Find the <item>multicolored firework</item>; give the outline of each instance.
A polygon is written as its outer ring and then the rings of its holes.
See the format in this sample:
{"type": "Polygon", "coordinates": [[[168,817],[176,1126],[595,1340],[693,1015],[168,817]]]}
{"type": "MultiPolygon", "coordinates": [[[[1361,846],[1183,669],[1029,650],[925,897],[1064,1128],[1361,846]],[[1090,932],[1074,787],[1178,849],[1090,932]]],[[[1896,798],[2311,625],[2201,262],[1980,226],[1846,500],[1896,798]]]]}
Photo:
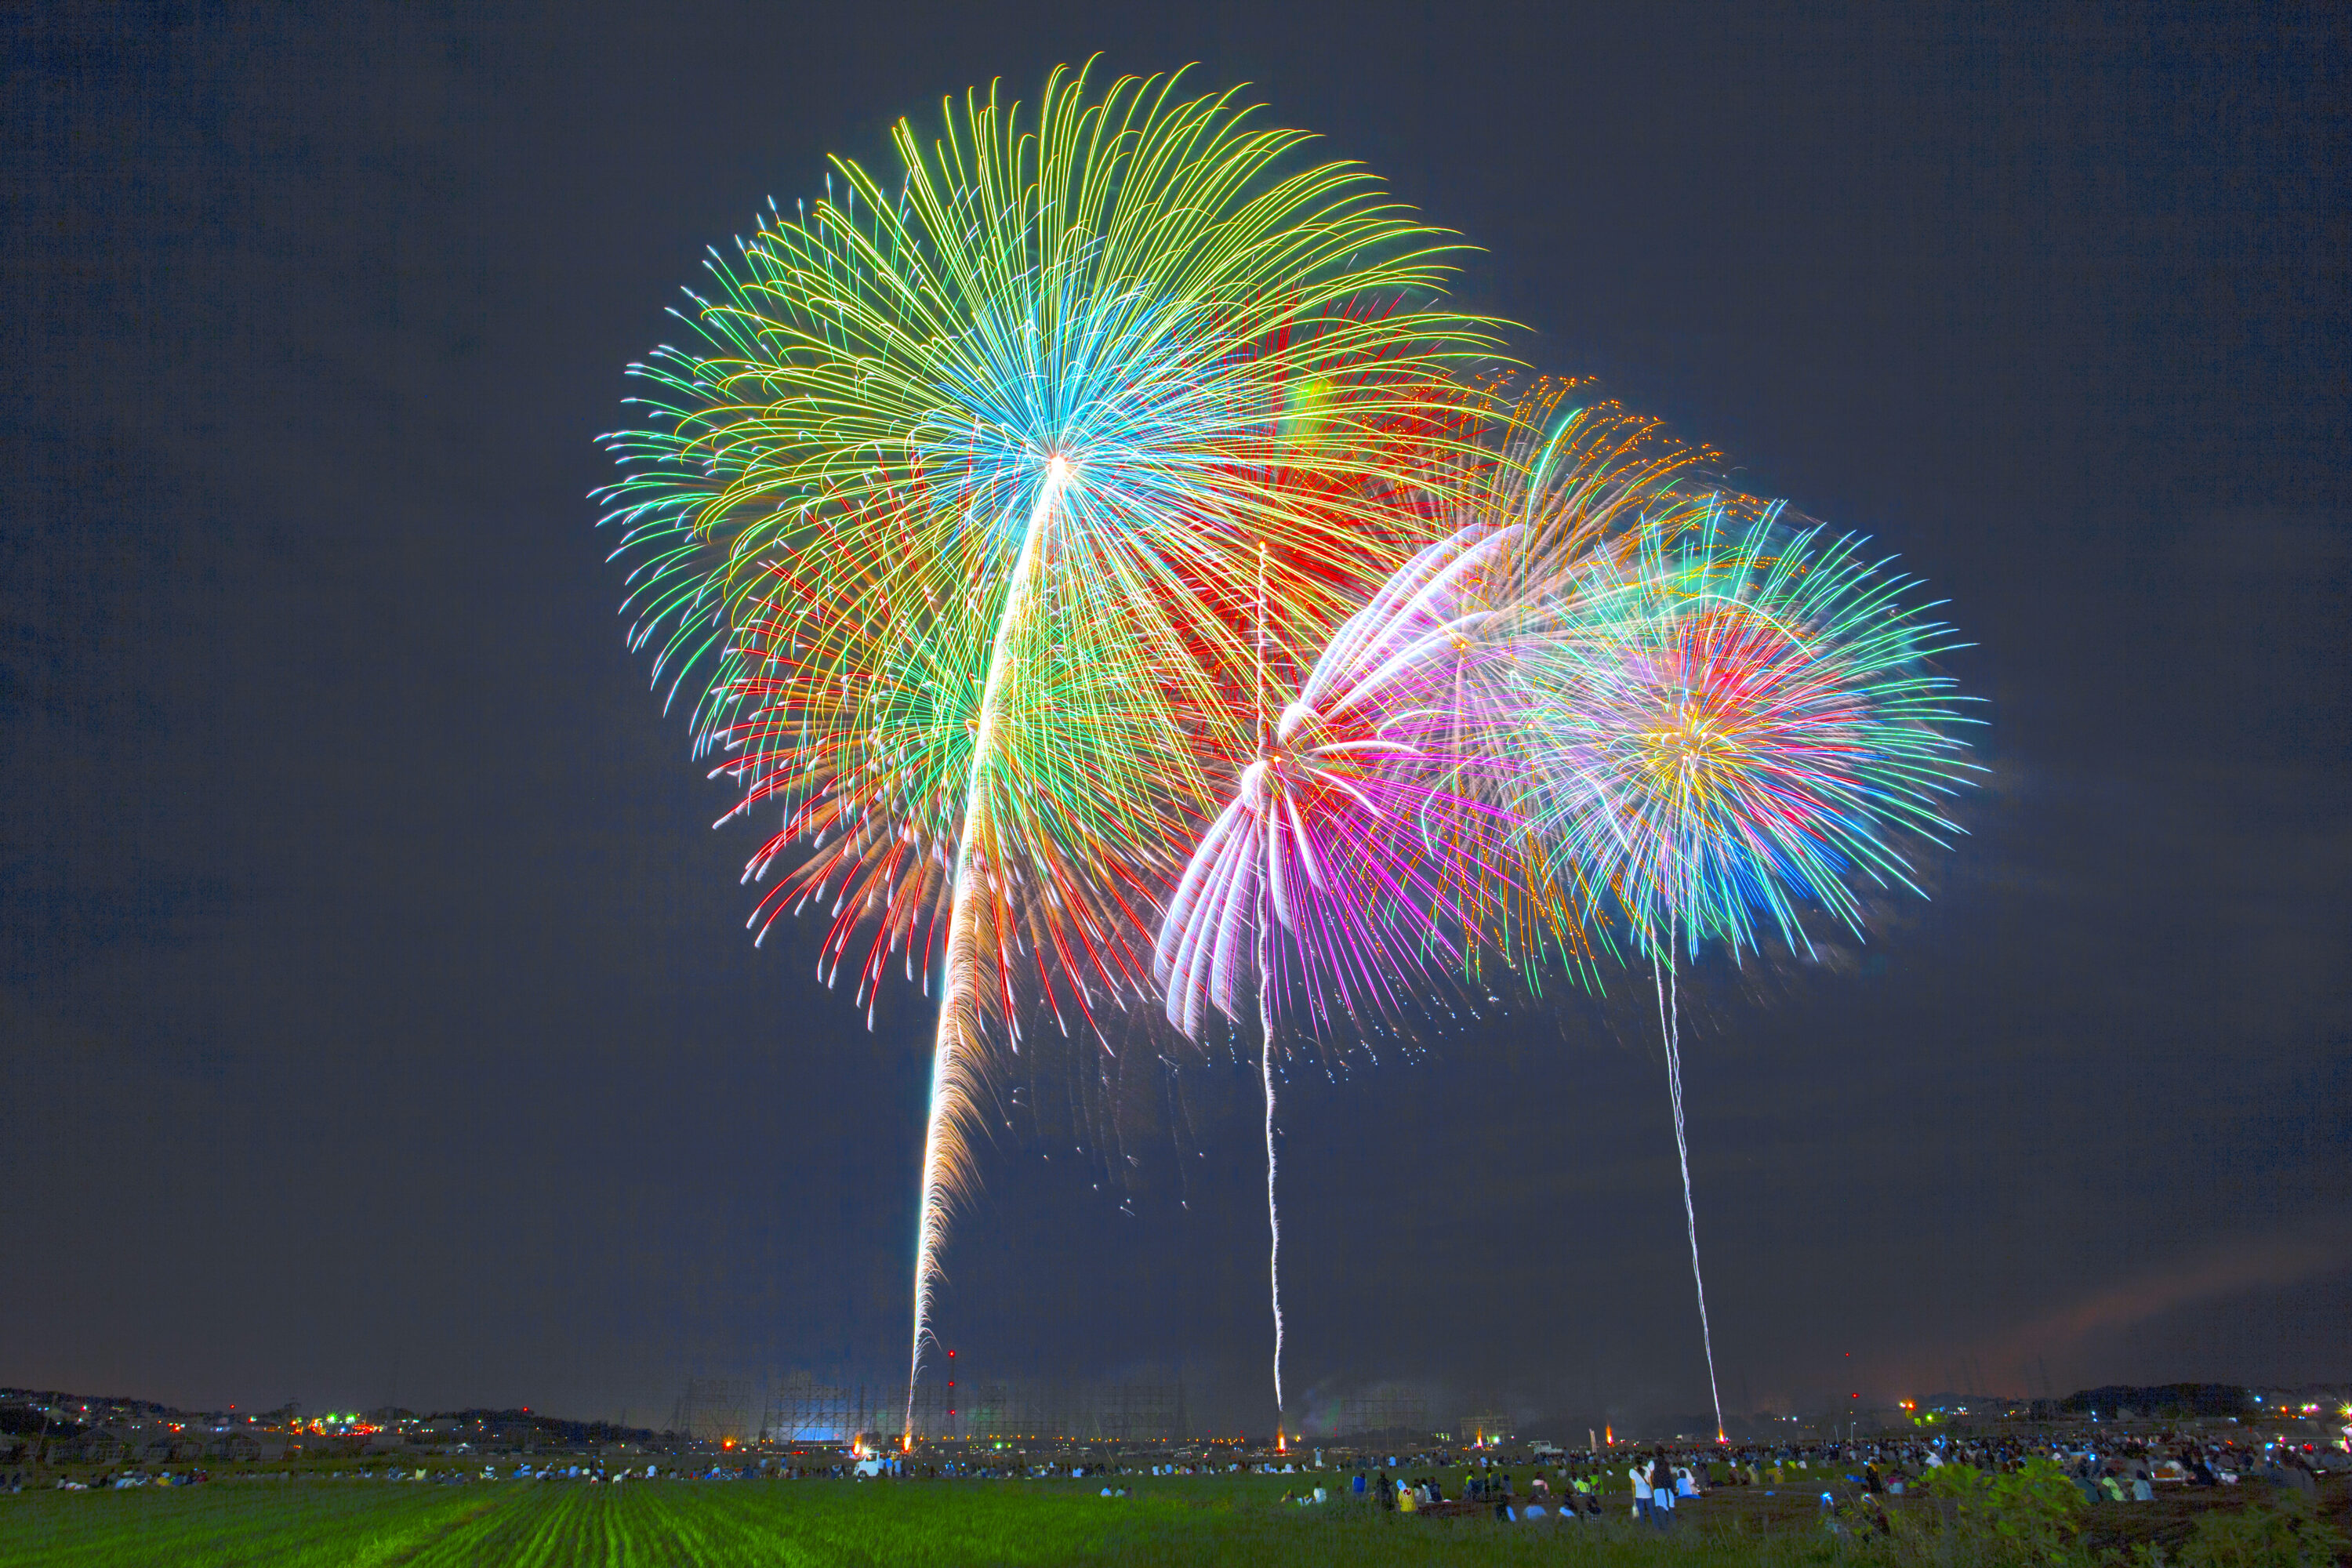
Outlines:
{"type": "Polygon", "coordinates": [[[1560,412],[1574,383],[1539,382],[1516,403],[1473,379],[1494,325],[1433,304],[1452,248],[1352,164],[1291,165],[1306,133],[1258,126],[1230,93],[1180,97],[1178,78],[1121,79],[1091,96],[1086,71],[1055,70],[1034,109],[971,93],[929,142],[900,121],[888,179],[837,159],[823,200],[768,215],[685,314],[695,338],[633,369],[651,385],[640,426],[606,438],[625,474],[606,495],[631,573],[632,639],[690,710],[698,752],[740,791],[730,816],[775,813],[745,879],[773,879],[751,919],[761,936],[786,910],[822,909],[821,978],[849,965],[868,1019],[887,967],[939,994],[915,1264],[908,1441],[949,1225],[972,1178],[972,1146],[996,1074],[1038,1017],[1108,1050],[1104,1011],[1164,986],[1167,1017],[1190,1037],[1255,1005],[1265,1097],[1277,1406],[1283,1398],[1276,1079],[1282,1041],[1372,1029],[1490,959],[1597,985],[1612,956],[1647,960],[1657,989],[1703,1332],[1714,1381],[1683,1116],[1675,967],[1712,941],[1742,953],[1773,936],[1801,951],[1811,911],[1859,931],[1870,889],[1913,886],[1906,846],[1955,832],[1944,806],[1966,776],[1959,698],[1925,661],[1953,644],[1859,548],[1694,479],[1706,456],[1611,404],[1560,412]]]}
{"type": "Polygon", "coordinates": [[[1233,797],[1202,839],[1179,882],[1160,932],[1155,963],[1171,1023],[1198,1040],[1213,1012],[1239,1021],[1244,986],[1255,990],[1265,1114],[1276,1418],[1284,1405],[1276,1075],[1279,1011],[1303,1010],[1312,1028],[1391,1015],[1435,966],[1461,967],[1481,920],[1472,905],[1489,892],[1487,870],[1508,848],[1507,819],[1464,786],[1483,758],[1466,747],[1460,700],[1465,664],[1478,658],[1489,580],[1517,542],[1517,528],[1470,530],[1422,550],[1338,632],[1275,717],[1258,683],[1255,755],[1242,768],[1233,797]]]}
{"type": "Polygon", "coordinates": [[[1581,978],[1597,981],[1583,901],[1560,896],[1525,833],[1524,667],[1557,631],[1555,586],[1596,550],[1622,550],[1693,453],[1662,439],[1656,423],[1606,404],[1560,411],[1575,384],[1545,381],[1517,396],[1486,398],[1486,461],[1455,498],[1457,532],[1415,555],[1335,635],[1276,720],[1260,684],[1250,716],[1260,738],[1226,806],[1202,839],[1171,901],[1155,959],[1171,1023],[1198,1040],[1215,1014],[1240,1022],[1254,989],[1265,1100],[1276,1404],[1283,1405],[1276,1069],[1286,1030],[1344,1037],[1398,1016],[1429,985],[1463,980],[1490,946],[1534,972],[1557,954],[1581,978]]]}
{"type": "Polygon", "coordinates": [[[1703,494],[1695,509],[1657,508],[1623,551],[1594,551],[1579,563],[1551,603],[1551,632],[1519,670],[1525,703],[1529,818],[1542,853],[1561,881],[1584,890],[1588,922],[1621,921],[1641,953],[1664,958],[1718,938],[1737,949],[1755,949],[1762,928],[1809,952],[1800,910],[1816,906],[1858,932],[1864,910],[1853,882],[1916,888],[1901,842],[1909,836],[1937,841],[1958,829],[1942,810],[1969,773],[1956,730],[1965,720],[1953,683],[1924,662],[1954,645],[1949,627],[1922,619],[1903,602],[1910,581],[1884,574],[1860,555],[1860,541],[1785,523],[1780,504],[1703,494]]]}
{"type": "Polygon", "coordinates": [[[1475,629],[1454,662],[1447,701],[1459,731],[1449,752],[1477,762],[1464,768],[1463,787],[1520,826],[1513,852],[1498,859],[1482,856],[1467,872],[1484,881],[1482,945],[1505,957],[1539,991],[1549,968],[1590,987],[1601,984],[1601,959],[1614,954],[1611,920],[1580,883],[1578,868],[1529,837],[1528,674],[1546,666],[1559,639],[1580,635],[1578,585],[1593,564],[1624,562],[1644,537],[1685,524],[1696,503],[1675,486],[1707,452],[1667,438],[1661,422],[1607,402],[1565,406],[1580,384],[1546,377],[1496,407],[1486,440],[1493,456],[1458,501],[1454,519],[1462,535],[1506,534],[1484,572],[1465,587],[1475,629]]]}
{"type": "Polygon", "coordinates": [[[1676,961],[1713,938],[1748,951],[1767,927],[1792,947],[1810,951],[1800,913],[1817,907],[1858,932],[1864,910],[1853,881],[1916,889],[1900,840],[1958,832],[1942,809],[1969,772],[1955,729],[1964,720],[1953,683],[1923,662],[1952,646],[1950,631],[1904,605],[1908,580],[1884,574],[1861,557],[1859,542],[1784,523],[1780,504],[1688,489],[1656,496],[1622,547],[1586,551],[1548,592],[1544,632],[1515,670],[1525,706],[1527,808],[1542,884],[1580,890],[1587,930],[1621,920],[1635,950],[1652,960],[1710,1391],[1716,1380],[1690,1181],[1680,1058],[1676,961]]]}
{"type": "Polygon", "coordinates": [[[1211,1010],[1239,1019],[1239,987],[1254,982],[1292,994],[1318,1022],[1392,1013],[1434,960],[1458,963],[1464,955],[1458,932],[1478,928],[1472,904],[1489,891],[1478,870],[1502,851],[1507,818],[1465,789],[1465,775],[1485,762],[1465,747],[1457,696],[1462,667],[1479,654],[1486,581],[1508,558],[1517,529],[1465,531],[1423,549],[1338,630],[1293,697],[1261,709],[1257,752],[1241,770],[1234,796],[1203,837],[1178,884],[1160,930],[1156,961],[1172,1024],[1197,1039],[1211,1010]]]}
{"type": "Polygon", "coordinates": [[[837,159],[825,199],[764,220],[690,312],[698,342],[636,368],[653,385],[644,426],[608,438],[627,473],[608,495],[632,574],[635,639],[659,645],[656,679],[690,690],[698,747],[741,787],[740,812],[777,809],[782,821],[746,874],[783,873],[753,923],[814,901],[833,919],[819,967],[828,981],[852,954],[864,1003],[893,956],[940,993],[917,1247],[910,1409],[950,1214],[965,1192],[992,1037],[1017,1050],[1024,1000],[1036,997],[1064,1028],[1149,983],[1131,944],[1183,823],[1206,813],[1200,756],[1247,743],[1220,730],[1255,650],[1238,625],[1253,602],[1285,636],[1307,636],[1428,535],[1418,481],[1452,471],[1459,393],[1445,373],[1489,346],[1485,323],[1425,304],[1445,275],[1447,247],[1350,164],[1282,170],[1307,133],[1256,126],[1228,93],[1180,99],[1176,79],[1124,79],[1090,99],[1085,72],[1055,71],[1033,111],[971,94],[928,145],[901,121],[892,184],[837,159]]]}

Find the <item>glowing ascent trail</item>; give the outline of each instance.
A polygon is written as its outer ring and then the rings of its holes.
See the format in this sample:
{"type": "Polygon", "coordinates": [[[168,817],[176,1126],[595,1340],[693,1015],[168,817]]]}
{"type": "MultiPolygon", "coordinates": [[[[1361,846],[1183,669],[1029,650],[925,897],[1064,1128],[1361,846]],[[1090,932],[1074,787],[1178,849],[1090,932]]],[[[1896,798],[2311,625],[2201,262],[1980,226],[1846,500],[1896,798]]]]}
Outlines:
{"type": "Polygon", "coordinates": [[[1679,1058],[1679,1022],[1678,995],[1674,978],[1675,951],[1670,942],[1664,963],[1654,962],[1654,981],[1658,990],[1662,1034],[1668,1068],[1673,1120],[1678,1152],[1696,1292],[1719,1443],[1727,1441],[1721,1409],[1696,1237],[1695,1209],[1689,1169],[1679,1058]]]}
{"type": "MultiPolygon", "coordinates": [[[[1262,1036],[1262,1078],[1265,1097],[1267,1189],[1270,1231],[1270,1273],[1275,1338],[1273,1371],[1277,1409],[1277,1450],[1286,1449],[1282,1372],[1284,1325],[1279,1289],[1280,1244],[1279,1216],[1276,1197],[1276,1096],[1274,1068],[1275,1038],[1271,1005],[1271,967],[1262,957],[1259,980],[1259,1009],[1262,1036]]],[[[1265,941],[1262,918],[1260,941],[1262,954],[1265,941]]]]}
{"type": "MultiPolygon", "coordinates": [[[[1279,1285],[1280,1231],[1276,1185],[1277,1167],[1274,1064],[1275,1037],[1272,1005],[1272,974],[1268,898],[1271,876],[1261,881],[1256,902],[1256,942],[1257,994],[1262,1047],[1262,1079],[1265,1102],[1267,1191],[1270,1242],[1269,1261],[1271,1303],[1275,1331],[1273,1378],[1276,1401],[1278,1452],[1286,1448],[1286,1413],[1281,1374],[1284,1332],[1279,1285]]],[[[1258,547],[1255,637],[1255,695],[1254,699],[1261,759],[1266,756],[1273,742],[1265,707],[1267,640],[1265,616],[1266,545],[1261,541],[1258,547]]],[[[1265,830],[1271,835],[1276,831],[1270,817],[1265,830]]],[[[1276,863],[1269,854],[1268,868],[1276,863]]]]}
{"type": "Polygon", "coordinates": [[[957,1191],[954,1152],[978,1086],[979,1010],[975,972],[974,906],[989,879],[1000,873],[991,854],[988,779],[1014,650],[1030,612],[1044,538],[1055,504],[1073,476],[1064,456],[1050,457],[1014,562],[993,637],[976,719],[945,952],[944,978],[936,1036],[922,1173],[923,1198],[919,1220],[909,1383],[902,1447],[911,1450],[916,1392],[925,1340],[929,1336],[930,1291],[941,1275],[939,1258],[957,1191]]]}

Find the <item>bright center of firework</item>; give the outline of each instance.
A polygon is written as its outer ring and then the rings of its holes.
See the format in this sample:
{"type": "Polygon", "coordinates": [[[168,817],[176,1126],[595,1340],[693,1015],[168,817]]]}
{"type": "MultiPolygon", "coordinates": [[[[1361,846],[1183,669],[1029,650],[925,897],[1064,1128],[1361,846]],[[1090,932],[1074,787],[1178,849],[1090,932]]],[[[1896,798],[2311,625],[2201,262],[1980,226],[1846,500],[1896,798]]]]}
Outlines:
{"type": "Polygon", "coordinates": [[[1658,771],[1688,779],[1700,778],[1719,772],[1733,761],[1734,741],[1722,723],[1700,706],[1689,705],[1675,711],[1664,725],[1649,733],[1653,766],[1658,771]]]}

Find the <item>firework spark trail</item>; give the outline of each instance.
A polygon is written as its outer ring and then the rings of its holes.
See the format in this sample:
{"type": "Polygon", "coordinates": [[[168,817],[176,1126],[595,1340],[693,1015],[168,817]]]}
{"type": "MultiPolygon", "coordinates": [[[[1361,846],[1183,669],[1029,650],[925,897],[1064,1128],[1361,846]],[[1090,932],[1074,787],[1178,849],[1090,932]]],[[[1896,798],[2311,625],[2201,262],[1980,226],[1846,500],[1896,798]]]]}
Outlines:
{"type": "MultiPolygon", "coordinates": [[[[1273,1026],[1271,952],[1265,891],[1261,888],[1255,911],[1258,1017],[1261,1035],[1261,1060],[1269,1222],[1269,1274],[1270,1301],[1275,1334],[1272,1372],[1276,1407],[1277,1449],[1283,1448],[1285,1436],[1285,1403],[1282,1383],[1282,1363],[1285,1331],[1280,1295],[1280,1229],[1277,1194],[1276,1111],[1274,1075],[1275,1030],[1273,1026]]],[[[1254,723],[1262,754],[1267,744],[1265,700],[1267,656],[1267,630],[1265,619],[1265,544],[1260,542],[1255,592],[1254,723]]]]}
{"type": "Polygon", "coordinates": [[[1267,1201],[1269,1215],[1269,1270],[1272,1314],[1275,1331],[1273,1374],[1277,1419],[1277,1448],[1284,1447],[1284,1400],[1282,1371],[1285,1330],[1280,1290],[1280,1227],[1276,1190],[1277,1170],[1274,1056],[1276,1045],[1272,1003],[1272,971],[1266,948],[1268,940],[1262,893],[1259,919],[1259,961],[1258,1002],[1262,1045],[1261,1064],[1264,1096],[1267,1201]]]}
{"type": "Polygon", "coordinates": [[[953,1128],[972,1113],[980,1048],[972,909],[985,881],[1000,873],[992,865],[986,779],[993,762],[1005,682],[1013,677],[1012,651],[1025,629],[1045,534],[1072,473],[1065,458],[1053,455],[1029,518],[992,642],[975,727],[946,946],[943,985],[933,1050],[932,1085],[927,1117],[915,1272],[915,1300],[906,1431],[911,1434],[917,1385],[924,1346],[931,1340],[930,1306],[932,1289],[941,1277],[940,1252],[947,1234],[954,1192],[949,1151],[953,1128]]]}
{"type": "Polygon", "coordinates": [[[1679,1008],[1675,976],[1675,955],[1670,952],[1666,959],[1653,964],[1653,979],[1657,988],[1662,1034],[1667,1061],[1673,1121],[1679,1161],[1695,1288],[1714,1410],[1717,1416],[1719,1443],[1727,1440],[1721,1408],[1700,1259],[1686,1141],[1679,1052],[1679,1008]]]}

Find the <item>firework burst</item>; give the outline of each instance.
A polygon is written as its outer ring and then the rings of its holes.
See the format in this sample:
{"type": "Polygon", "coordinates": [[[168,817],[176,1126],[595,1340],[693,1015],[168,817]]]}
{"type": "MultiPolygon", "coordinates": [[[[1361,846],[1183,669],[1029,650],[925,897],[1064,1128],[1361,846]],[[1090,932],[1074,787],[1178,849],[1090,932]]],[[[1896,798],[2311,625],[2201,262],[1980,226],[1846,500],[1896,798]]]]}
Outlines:
{"type": "Polygon", "coordinates": [[[1231,799],[1201,839],[1171,898],[1154,955],[1171,1023],[1198,1040],[1214,1013],[1240,1021],[1254,992],[1265,1107],[1274,1384],[1278,1415],[1283,1405],[1276,1089],[1280,1013],[1303,1012],[1309,1027],[1344,1027],[1394,1012],[1434,969],[1461,966],[1493,880],[1486,873],[1509,845],[1507,819],[1466,787],[1483,760],[1466,742],[1459,699],[1467,666],[1481,657],[1489,580],[1517,542],[1517,529],[1470,529],[1419,552],[1336,635],[1276,716],[1256,683],[1256,753],[1242,767],[1231,799]]]}
{"type": "Polygon", "coordinates": [[[1955,645],[1948,626],[1925,620],[1904,601],[1912,584],[1865,561],[1858,540],[1787,525],[1780,505],[1708,494],[1696,507],[1656,514],[1623,551],[1592,552],[1570,576],[1539,655],[1523,667],[1533,828],[1552,866],[1586,894],[1590,921],[1617,920],[1646,957],[1695,952],[1709,939],[1752,950],[1764,930],[1806,950],[1801,910],[1818,907],[1858,932],[1864,910],[1854,884],[1916,888],[1902,842],[1957,833],[1943,807],[1969,777],[1955,684],[1925,662],[1955,645]]]}
{"type": "Polygon", "coordinates": [[[1175,79],[1123,79],[1090,97],[1085,72],[1055,71],[1034,110],[971,94],[930,142],[899,122],[893,179],[836,159],[824,200],[768,217],[692,302],[693,342],[636,368],[652,384],[643,426],[608,438],[625,472],[608,497],[632,572],[635,640],[657,647],[656,680],[688,695],[698,748],[740,787],[739,811],[779,814],[746,877],[780,876],[753,923],[814,902],[831,918],[820,966],[828,981],[848,962],[865,1003],[893,957],[940,995],[916,1262],[910,1411],[948,1222],[967,1186],[993,1037],[1017,1050],[1023,998],[1038,996],[1064,1029],[1150,982],[1127,934],[1150,926],[1149,887],[1179,858],[1171,839],[1208,797],[1197,756],[1237,742],[1214,731],[1253,651],[1235,626],[1265,564],[1267,617],[1283,627],[1328,625],[1359,581],[1388,571],[1428,526],[1414,511],[1421,479],[1449,471],[1450,365],[1486,350],[1484,324],[1422,304],[1444,278],[1446,246],[1350,164],[1283,172],[1306,133],[1256,125],[1229,93],[1181,99],[1175,79]]]}
{"type": "Polygon", "coordinates": [[[1460,760],[1461,787],[1513,826],[1517,837],[1507,854],[1480,851],[1461,860],[1462,873],[1481,882],[1479,948],[1501,955],[1538,991],[1553,969],[1589,987],[1601,984],[1600,960],[1613,953],[1614,913],[1591,896],[1579,864],[1530,832],[1532,800],[1531,713],[1542,713],[1543,690],[1529,679],[1555,668],[1559,644],[1589,634],[1587,585],[1595,571],[1622,576],[1644,540],[1685,529],[1702,504],[1675,486],[1708,452],[1669,439],[1661,422],[1609,402],[1570,404],[1580,383],[1545,378],[1511,398],[1494,399],[1483,446],[1492,456],[1459,494],[1454,517],[1461,540],[1484,539],[1485,569],[1463,584],[1464,646],[1450,667],[1445,705],[1455,731],[1443,751],[1460,760]]]}
{"type": "Polygon", "coordinates": [[[1654,972],[1697,1302],[1712,1394],[1716,1381],[1689,1170],[1680,1050],[1676,963],[1711,939],[1752,951],[1765,930],[1808,952],[1801,911],[1817,907],[1859,933],[1864,908],[1854,884],[1915,887],[1902,842],[1957,832],[1943,808],[1970,772],[1955,731],[1964,719],[1953,683],[1924,662],[1953,645],[1948,628],[1923,619],[1904,602],[1911,584],[1864,561],[1857,540],[1786,524],[1780,505],[1670,484],[1645,506],[1641,524],[1616,547],[1583,552],[1548,586],[1540,637],[1513,671],[1525,704],[1526,808],[1541,885],[1575,891],[1586,930],[1617,922],[1654,972]]]}

